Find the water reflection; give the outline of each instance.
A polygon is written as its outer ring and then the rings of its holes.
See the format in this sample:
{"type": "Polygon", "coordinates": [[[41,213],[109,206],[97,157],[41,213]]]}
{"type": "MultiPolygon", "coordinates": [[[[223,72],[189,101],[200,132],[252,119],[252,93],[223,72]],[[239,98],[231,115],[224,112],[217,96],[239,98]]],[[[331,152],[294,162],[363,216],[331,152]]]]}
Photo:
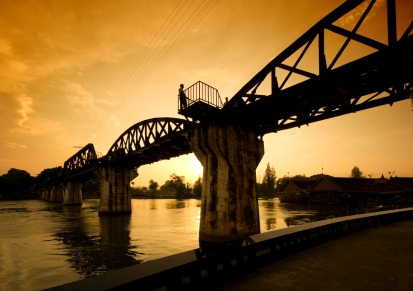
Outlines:
{"type": "Polygon", "coordinates": [[[69,257],[67,261],[76,272],[84,277],[95,276],[113,270],[129,266],[142,261],[135,258],[140,255],[130,243],[130,216],[99,217],[98,221],[92,216],[96,216],[96,210],[93,205],[83,209],[79,206],[65,206],[63,209],[63,215],[58,225],[59,228],[54,235],[54,238],[61,243],[59,249],[61,253],[69,257]]]}
{"type": "MultiPolygon", "coordinates": [[[[277,228],[276,223],[277,223],[277,219],[275,216],[275,210],[276,200],[274,199],[270,199],[268,200],[259,200],[259,203],[260,217],[264,217],[263,218],[265,222],[265,231],[273,230],[277,228]]],[[[264,230],[261,226],[261,232],[263,232],[264,230]]]]}
{"type": "Polygon", "coordinates": [[[278,198],[274,198],[272,199],[260,199],[259,203],[261,226],[261,232],[263,232],[299,225],[310,222],[354,214],[356,209],[350,208],[346,205],[314,205],[302,204],[280,203],[278,198]]]}
{"type": "Polygon", "coordinates": [[[267,218],[266,221],[266,229],[267,231],[271,230],[276,229],[276,223],[277,221],[275,217],[270,217],[272,218],[267,218]]]}
{"type": "Polygon", "coordinates": [[[157,201],[159,200],[154,199],[150,199],[149,202],[149,209],[153,210],[157,209],[157,201]]]}
{"type": "MultiPolygon", "coordinates": [[[[82,206],[48,206],[44,211],[55,212],[58,219],[58,229],[54,235],[55,240],[60,242],[59,251],[68,257],[67,261],[76,272],[84,277],[94,276],[109,271],[132,265],[147,260],[148,256],[157,257],[166,255],[170,250],[165,248],[167,242],[169,248],[175,244],[179,247],[187,234],[195,233],[192,239],[196,241],[199,222],[200,200],[149,199],[145,201],[140,201],[138,209],[133,209],[133,216],[106,216],[96,217],[98,205],[96,201],[92,200],[82,206]],[[152,239],[152,244],[143,244],[142,240],[152,239]],[[130,223],[133,218],[135,223],[130,223]]],[[[259,201],[261,225],[261,232],[269,231],[334,217],[343,216],[348,211],[345,207],[328,205],[308,205],[280,203],[277,198],[259,201]]],[[[19,212],[27,211],[22,209],[14,209],[19,212]]]]}
{"type": "Polygon", "coordinates": [[[260,202],[261,209],[266,210],[267,210],[271,211],[275,209],[276,199],[271,199],[267,200],[260,200],[261,204],[260,202]]]}
{"type": "Polygon", "coordinates": [[[191,205],[189,205],[189,200],[171,200],[166,203],[166,208],[169,209],[174,209],[187,208],[191,205]]]}
{"type": "MultiPolygon", "coordinates": [[[[169,199],[132,199],[132,214],[125,216],[99,217],[98,212],[99,199],[86,199],[82,206],[68,206],[40,201],[0,202],[0,290],[39,290],[135,264],[198,248],[199,244],[200,199],[181,200],[169,199]]],[[[347,211],[346,206],[323,206],[281,203],[276,199],[259,199],[259,211],[261,232],[274,230],[331,217],[346,215],[347,211]]],[[[352,210],[348,209],[350,215],[352,210]]]]}
{"type": "Polygon", "coordinates": [[[99,245],[99,254],[101,258],[102,265],[104,265],[110,270],[117,269],[132,265],[143,261],[135,258],[140,254],[137,250],[137,246],[131,246],[130,227],[130,215],[122,215],[124,216],[106,217],[100,217],[101,232],[99,245]]]}

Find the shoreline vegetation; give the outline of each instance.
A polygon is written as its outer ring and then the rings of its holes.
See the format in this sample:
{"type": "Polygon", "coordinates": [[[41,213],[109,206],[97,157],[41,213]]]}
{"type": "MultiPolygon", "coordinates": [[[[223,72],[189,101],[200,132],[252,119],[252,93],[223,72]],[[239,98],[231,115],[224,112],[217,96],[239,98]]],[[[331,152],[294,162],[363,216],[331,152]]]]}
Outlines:
{"type": "MultiPolygon", "coordinates": [[[[298,175],[291,177],[284,177],[277,179],[275,170],[268,162],[262,183],[257,182],[257,188],[258,198],[279,198],[281,203],[290,203],[310,205],[314,204],[325,204],[346,205],[351,208],[360,209],[370,208],[385,209],[408,207],[413,207],[413,178],[390,177],[386,179],[383,175],[379,178],[365,177],[357,166],[352,169],[349,177],[335,177],[324,174],[320,174],[308,177],[304,175],[298,175]]],[[[44,170],[34,178],[27,171],[11,168],[8,173],[0,176],[0,201],[10,201],[40,199],[41,191],[50,191],[52,187],[60,185],[62,170],[61,166],[44,170]]],[[[135,187],[132,182],[130,188],[131,199],[200,199],[202,191],[202,178],[198,178],[193,185],[185,182],[185,177],[174,174],[161,186],[155,181],[150,179],[147,187],[135,187]]],[[[83,182],[83,199],[99,199],[101,182],[98,178],[83,182]]]]}

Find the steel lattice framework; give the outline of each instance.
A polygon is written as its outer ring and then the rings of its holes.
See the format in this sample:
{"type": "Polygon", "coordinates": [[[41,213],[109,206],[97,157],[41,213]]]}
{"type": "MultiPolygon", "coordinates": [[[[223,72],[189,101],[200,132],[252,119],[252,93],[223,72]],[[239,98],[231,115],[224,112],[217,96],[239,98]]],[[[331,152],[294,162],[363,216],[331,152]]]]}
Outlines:
{"type": "Polygon", "coordinates": [[[411,34],[413,26],[413,20],[403,35],[397,38],[395,0],[387,0],[387,17],[383,20],[387,22],[387,44],[358,33],[359,28],[371,12],[376,0],[348,0],[320,21],[275,58],[268,64],[234,95],[221,111],[220,119],[224,122],[238,123],[243,126],[252,128],[262,135],[270,132],[274,132],[374,107],[406,99],[411,95],[413,80],[413,38],[411,34]],[[372,53],[358,59],[353,59],[337,68],[341,55],[347,51],[350,42],[358,44],[368,48],[372,53]],[[352,13],[356,10],[362,10],[361,16],[352,31],[338,26],[334,23],[348,13],[352,13]],[[312,48],[316,39],[316,72],[300,68],[300,64],[312,48]],[[343,40],[342,45],[335,54],[327,55],[326,33],[343,40]],[[305,80],[287,88],[287,84],[293,76],[305,80]],[[269,83],[269,94],[257,94],[265,82],[269,83]],[[291,58],[296,59],[291,65],[291,58]]]}
{"type": "MultiPolygon", "coordinates": [[[[389,104],[412,97],[413,77],[413,20],[398,38],[396,26],[396,0],[386,0],[386,42],[359,33],[359,29],[372,12],[376,0],[348,0],[320,21],[271,61],[231,98],[221,110],[219,105],[209,119],[204,117],[206,108],[195,107],[199,103],[205,102],[210,96],[187,91],[204,102],[195,102],[179,113],[196,120],[207,123],[229,123],[252,129],[262,135],[374,107],[389,104]],[[370,49],[371,53],[358,58],[348,58],[343,62],[341,58],[351,43],[356,43],[370,49]],[[354,27],[349,30],[336,24],[339,19],[351,13],[360,12],[360,17],[354,27]],[[303,61],[315,46],[316,70],[301,67],[303,61]],[[327,44],[338,43],[325,40],[332,35],[342,38],[342,45],[332,54],[327,44]],[[290,85],[289,82],[298,76],[300,80],[290,85]],[[268,93],[262,94],[266,83],[268,93]]],[[[104,157],[97,159],[93,144],[88,144],[64,163],[64,177],[76,177],[89,172],[96,166],[106,164],[134,168],[192,152],[188,136],[194,126],[200,126],[187,120],[173,118],[154,118],[134,124],[118,138],[104,157]]],[[[206,88],[210,89],[208,85],[198,82],[193,88],[206,88]]],[[[217,90],[213,87],[213,94],[218,94],[217,90]]]]}
{"type": "Polygon", "coordinates": [[[172,118],[153,118],[138,123],[132,126],[121,135],[110,148],[106,156],[106,160],[111,163],[121,164],[126,166],[135,167],[174,157],[192,152],[188,139],[188,133],[191,128],[191,122],[182,119],[172,118]]]}
{"type": "Polygon", "coordinates": [[[63,171],[63,177],[71,177],[83,175],[93,169],[93,167],[96,163],[97,159],[97,155],[93,144],[89,143],[72,156],[69,159],[65,161],[63,171]]]}

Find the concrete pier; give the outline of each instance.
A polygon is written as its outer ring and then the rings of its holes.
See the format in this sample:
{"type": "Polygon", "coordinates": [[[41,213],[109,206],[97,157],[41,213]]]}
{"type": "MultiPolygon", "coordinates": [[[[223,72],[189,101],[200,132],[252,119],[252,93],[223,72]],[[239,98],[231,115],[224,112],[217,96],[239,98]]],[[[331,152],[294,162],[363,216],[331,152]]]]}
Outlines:
{"type": "Polygon", "coordinates": [[[137,171],[133,169],[116,167],[104,167],[97,169],[97,176],[102,179],[101,190],[101,194],[99,208],[99,215],[107,215],[130,214],[132,210],[131,204],[130,185],[131,181],[138,176],[137,171]]]}
{"type": "Polygon", "coordinates": [[[56,186],[52,186],[50,192],[50,202],[62,202],[63,200],[63,190],[64,192],[63,186],[59,185],[54,185],[56,186]]]}
{"type": "Polygon", "coordinates": [[[49,192],[50,194],[50,190],[48,189],[43,189],[41,192],[41,199],[44,200],[49,201],[50,197],[49,192]]]}
{"type": "Polygon", "coordinates": [[[82,192],[83,184],[80,182],[68,182],[64,185],[63,198],[63,205],[82,205],[83,200],[83,196],[82,192]]]}
{"type": "Polygon", "coordinates": [[[191,140],[192,148],[194,153],[203,166],[202,198],[200,224],[199,238],[201,246],[216,246],[240,242],[247,236],[259,233],[260,228],[256,184],[256,169],[264,153],[263,141],[259,139],[253,132],[230,125],[221,126],[210,125],[200,127],[194,130],[191,140]]]}

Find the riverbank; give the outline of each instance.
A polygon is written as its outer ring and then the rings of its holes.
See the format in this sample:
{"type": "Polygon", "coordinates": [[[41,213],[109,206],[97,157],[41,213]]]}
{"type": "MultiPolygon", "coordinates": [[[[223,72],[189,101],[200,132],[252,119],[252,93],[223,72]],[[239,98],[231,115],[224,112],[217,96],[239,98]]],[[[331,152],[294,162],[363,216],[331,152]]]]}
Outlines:
{"type": "Polygon", "coordinates": [[[142,290],[164,289],[169,290],[195,289],[208,290],[255,290],[259,289],[268,290],[393,290],[411,290],[413,282],[410,271],[413,258],[408,255],[413,241],[413,235],[410,230],[413,225],[413,208],[350,216],[311,223],[291,228],[254,235],[245,240],[242,247],[223,250],[213,253],[206,253],[199,249],[193,250],[146,263],[107,273],[100,276],[59,286],[50,290],[97,290],[138,288],[142,290]],[[279,268],[280,259],[284,264],[284,268],[279,268]]]}
{"type": "Polygon", "coordinates": [[[411,247],[413,243],[413,218],[356,233],[330,241],[308,250],[297,253],[293,256],[281,259],[271,264],[266,264],[250,273],[233,279],[216,288],[223,291],[238,290],[250,291],[261,290],[281,290],[285,291],[308,290],[391,290],[408,291],[413,290],[413,278],[412,274],[413,258],[411,254],[411,247]]]}

